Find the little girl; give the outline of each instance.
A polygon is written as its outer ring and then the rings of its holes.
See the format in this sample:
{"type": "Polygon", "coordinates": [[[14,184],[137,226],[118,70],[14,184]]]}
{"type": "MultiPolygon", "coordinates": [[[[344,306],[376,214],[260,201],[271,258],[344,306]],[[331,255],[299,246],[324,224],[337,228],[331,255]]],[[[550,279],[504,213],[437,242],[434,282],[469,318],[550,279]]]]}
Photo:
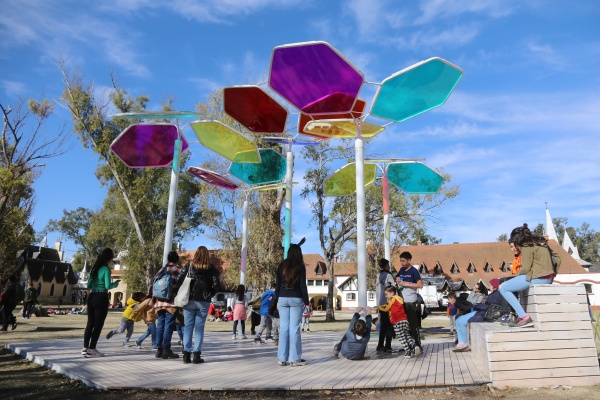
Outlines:
{"type": "Polygon", "coordinates": [[[106,339],[109,339],[115,334],[121,333],[127,330],[125,341],[123,342],[123,346],[128,346],[129,341],[133,333],[134,323],[142,319],[141,313],[135,313],[137,307],[146,297],[145,293],[141,292],[135,292],[127,301],[127,306],[122,315],[119,327],[111,331],[106,335],[106,339]]]}
{"type": "Polygon", "coordinates": [[[420,348],[415,346],[415,342],[409,332],[409,326],[406,313],[404,307],[404,302],[402,298],[396,294],[396,290],[393,286],[389,286],[384,289],[385,296],[388,300],[387,304],[383,306],[378,306],[379,311],[389,312],[390,320],[395,332],[397,338],[399,339],[405,350],[404,358],[410,358],[418,356],[420,353],[420,348]]]}
{"type": "Polygon", "coordinates": [[[247,312],[248,302],[247,298],[245,294],[245,285],[240,285],[237,287],[235,300],[233,303],[233,335],[232,339],[235,340],[237,339],[237,329],[238,321],[240,321],[241,327],[242,338],[247,339],[245,332],[245,323],[247,312]]]}

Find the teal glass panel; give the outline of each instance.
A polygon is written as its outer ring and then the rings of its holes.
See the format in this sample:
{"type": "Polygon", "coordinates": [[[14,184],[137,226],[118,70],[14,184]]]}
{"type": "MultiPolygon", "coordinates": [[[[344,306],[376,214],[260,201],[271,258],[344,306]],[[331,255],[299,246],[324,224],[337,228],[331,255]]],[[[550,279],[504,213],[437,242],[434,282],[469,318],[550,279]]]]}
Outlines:
{"type": "Polygon", "coordinates": [[[111,118],[141,119],[166,119],[189,118],[196,118],[201,115],[197,112],[187,111],[145,111],[143,112],[139,112],[123,113],[115,114],[111,115],[111,118]]]}
{"type": "Polygon", "coordinates": [[[271,183],[279,182],[285,177],[286,171],[286,159],[273,149],[259,149],[261,163],[253,164],[233,162],[229,170],[230,174],[250,185],[261,185],[271,183]]]}
{"type": "MultiPolygon", "coordinates": [[[[338,170],[324,181],[324,192],[326,196],[345,196],[350,195],[356,192],[356,163],[348,164],[338,170]]],[[[364,177],[365,187],[373,183],[376,177],[377,167],[375,164],[364,164],[364,177]]]]}
{"type": "Polygon", "coordinates": [[[447,99],[463,75],[463,70],[441,58],[433,58],[412,66],[385,79],[382,83],[375,97],[370,114],[382,118],[397,122],[403,121],[442,105],[447,99]]]}
{"type": "Polygon", "coordinates": [[[410,194],[433,194],[438,192],[444,181],[444,178],[438,172],[419,162],[403,162],[399,163],[390,164],[387,169],[387,175],[389,182],[395,185],[410,194]]]}

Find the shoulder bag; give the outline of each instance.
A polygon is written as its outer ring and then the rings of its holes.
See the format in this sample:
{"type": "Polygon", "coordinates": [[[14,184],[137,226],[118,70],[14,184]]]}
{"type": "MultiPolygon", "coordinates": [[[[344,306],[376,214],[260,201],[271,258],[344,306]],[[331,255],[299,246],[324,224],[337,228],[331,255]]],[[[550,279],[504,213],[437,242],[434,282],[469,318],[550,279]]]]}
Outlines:
{"type": "Polygon", "coordinates": [[[186,276],[183,281],[174,300],[173,304],[177,307],[183,307],[187,305],[189,301],[190,293],[190,286],[191,282],[190,271],[190,266],[188,263],[187,268],[187,272],[186,276]]]}

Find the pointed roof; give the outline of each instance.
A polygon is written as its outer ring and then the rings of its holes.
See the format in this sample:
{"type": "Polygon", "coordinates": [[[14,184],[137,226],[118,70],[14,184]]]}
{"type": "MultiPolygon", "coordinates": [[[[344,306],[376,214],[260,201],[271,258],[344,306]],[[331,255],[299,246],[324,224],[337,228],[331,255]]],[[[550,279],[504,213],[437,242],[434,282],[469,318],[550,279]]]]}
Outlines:
{"type": "Polygon", "coordinates": [[[556,241],[558,244],[558,238],[555,230],[553,224],[548,208],[546,208],[545,232],[545,237],[546,235],[548,239],[556,241]]]}
{"type": "Polygon", "coordinates": [[[569,236],[567,231],[565,230],[563,238],[562,246],[564,250],[568,252],[575,260],[580,259],[580,255],[579,255],[577,247],[575,246],[569,236]]]}

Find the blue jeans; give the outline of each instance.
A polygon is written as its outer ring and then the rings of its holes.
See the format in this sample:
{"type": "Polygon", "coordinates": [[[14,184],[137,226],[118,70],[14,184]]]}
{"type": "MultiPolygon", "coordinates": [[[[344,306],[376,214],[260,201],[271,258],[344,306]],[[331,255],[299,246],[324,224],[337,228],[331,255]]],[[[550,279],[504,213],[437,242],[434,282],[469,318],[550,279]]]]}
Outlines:
{"type": "Polygon", "coordinates": [[[162,349],[167,350],[171,349],[171,339],[175,324],[175,316],[166,310],[159,310],[157,314],[156,344],[158,349],[162,349]]]}
{"type": "Polygon", "coordinates": [[[183,330],[183,350],[186,352],[201,352],[204,334],[204,329],[210,303],[209,301],[196,301],[190,299],[188,303],[184,308],[184,318],[185,324],[183,330]],[[192,337],[195,331],[195,339],[193,349],[192,348],[192,337]]]}
{"type": "Polygon", "coordinates": [[[147,330],[136,340],[136,344],[141,346],[141,345],[145,339],[149,336],[151,336],[152,343],[152,347],[153,349],[157,349],[156,336],[156,322],[152,322],[147,324],[147,330]]]}
{"type": "Polygon", "coordinates": [[[518,275],[502,284],[499,290],[502,295],[515,311],[518,315],[521,318],[527,315],[513,292],[519,292],[526,289],[531,285],[536,284],[550,284],[552,279],[544,278],[534,278],[529,283],[526,279],[526,275],[518,275]]]}
{"type": "Polygon", "coordinates": [[[476,313],[476,310],[471,312],[460,316],[455,320],[457,335],[459,343],[463,343],[468,345],[469,343],[468,329],[467,328],[469,319],[473,317],[476,313]]]}
{"type": "Polygon", "coordinates": [[[300,362],[302,354],[302,347],[300,331],[300,327],[304,306],[303,300],[299,298],[280,297],[278,301],[278,308],[280,316],[280,331],[277,357],[280,362],[300,362]]]}

